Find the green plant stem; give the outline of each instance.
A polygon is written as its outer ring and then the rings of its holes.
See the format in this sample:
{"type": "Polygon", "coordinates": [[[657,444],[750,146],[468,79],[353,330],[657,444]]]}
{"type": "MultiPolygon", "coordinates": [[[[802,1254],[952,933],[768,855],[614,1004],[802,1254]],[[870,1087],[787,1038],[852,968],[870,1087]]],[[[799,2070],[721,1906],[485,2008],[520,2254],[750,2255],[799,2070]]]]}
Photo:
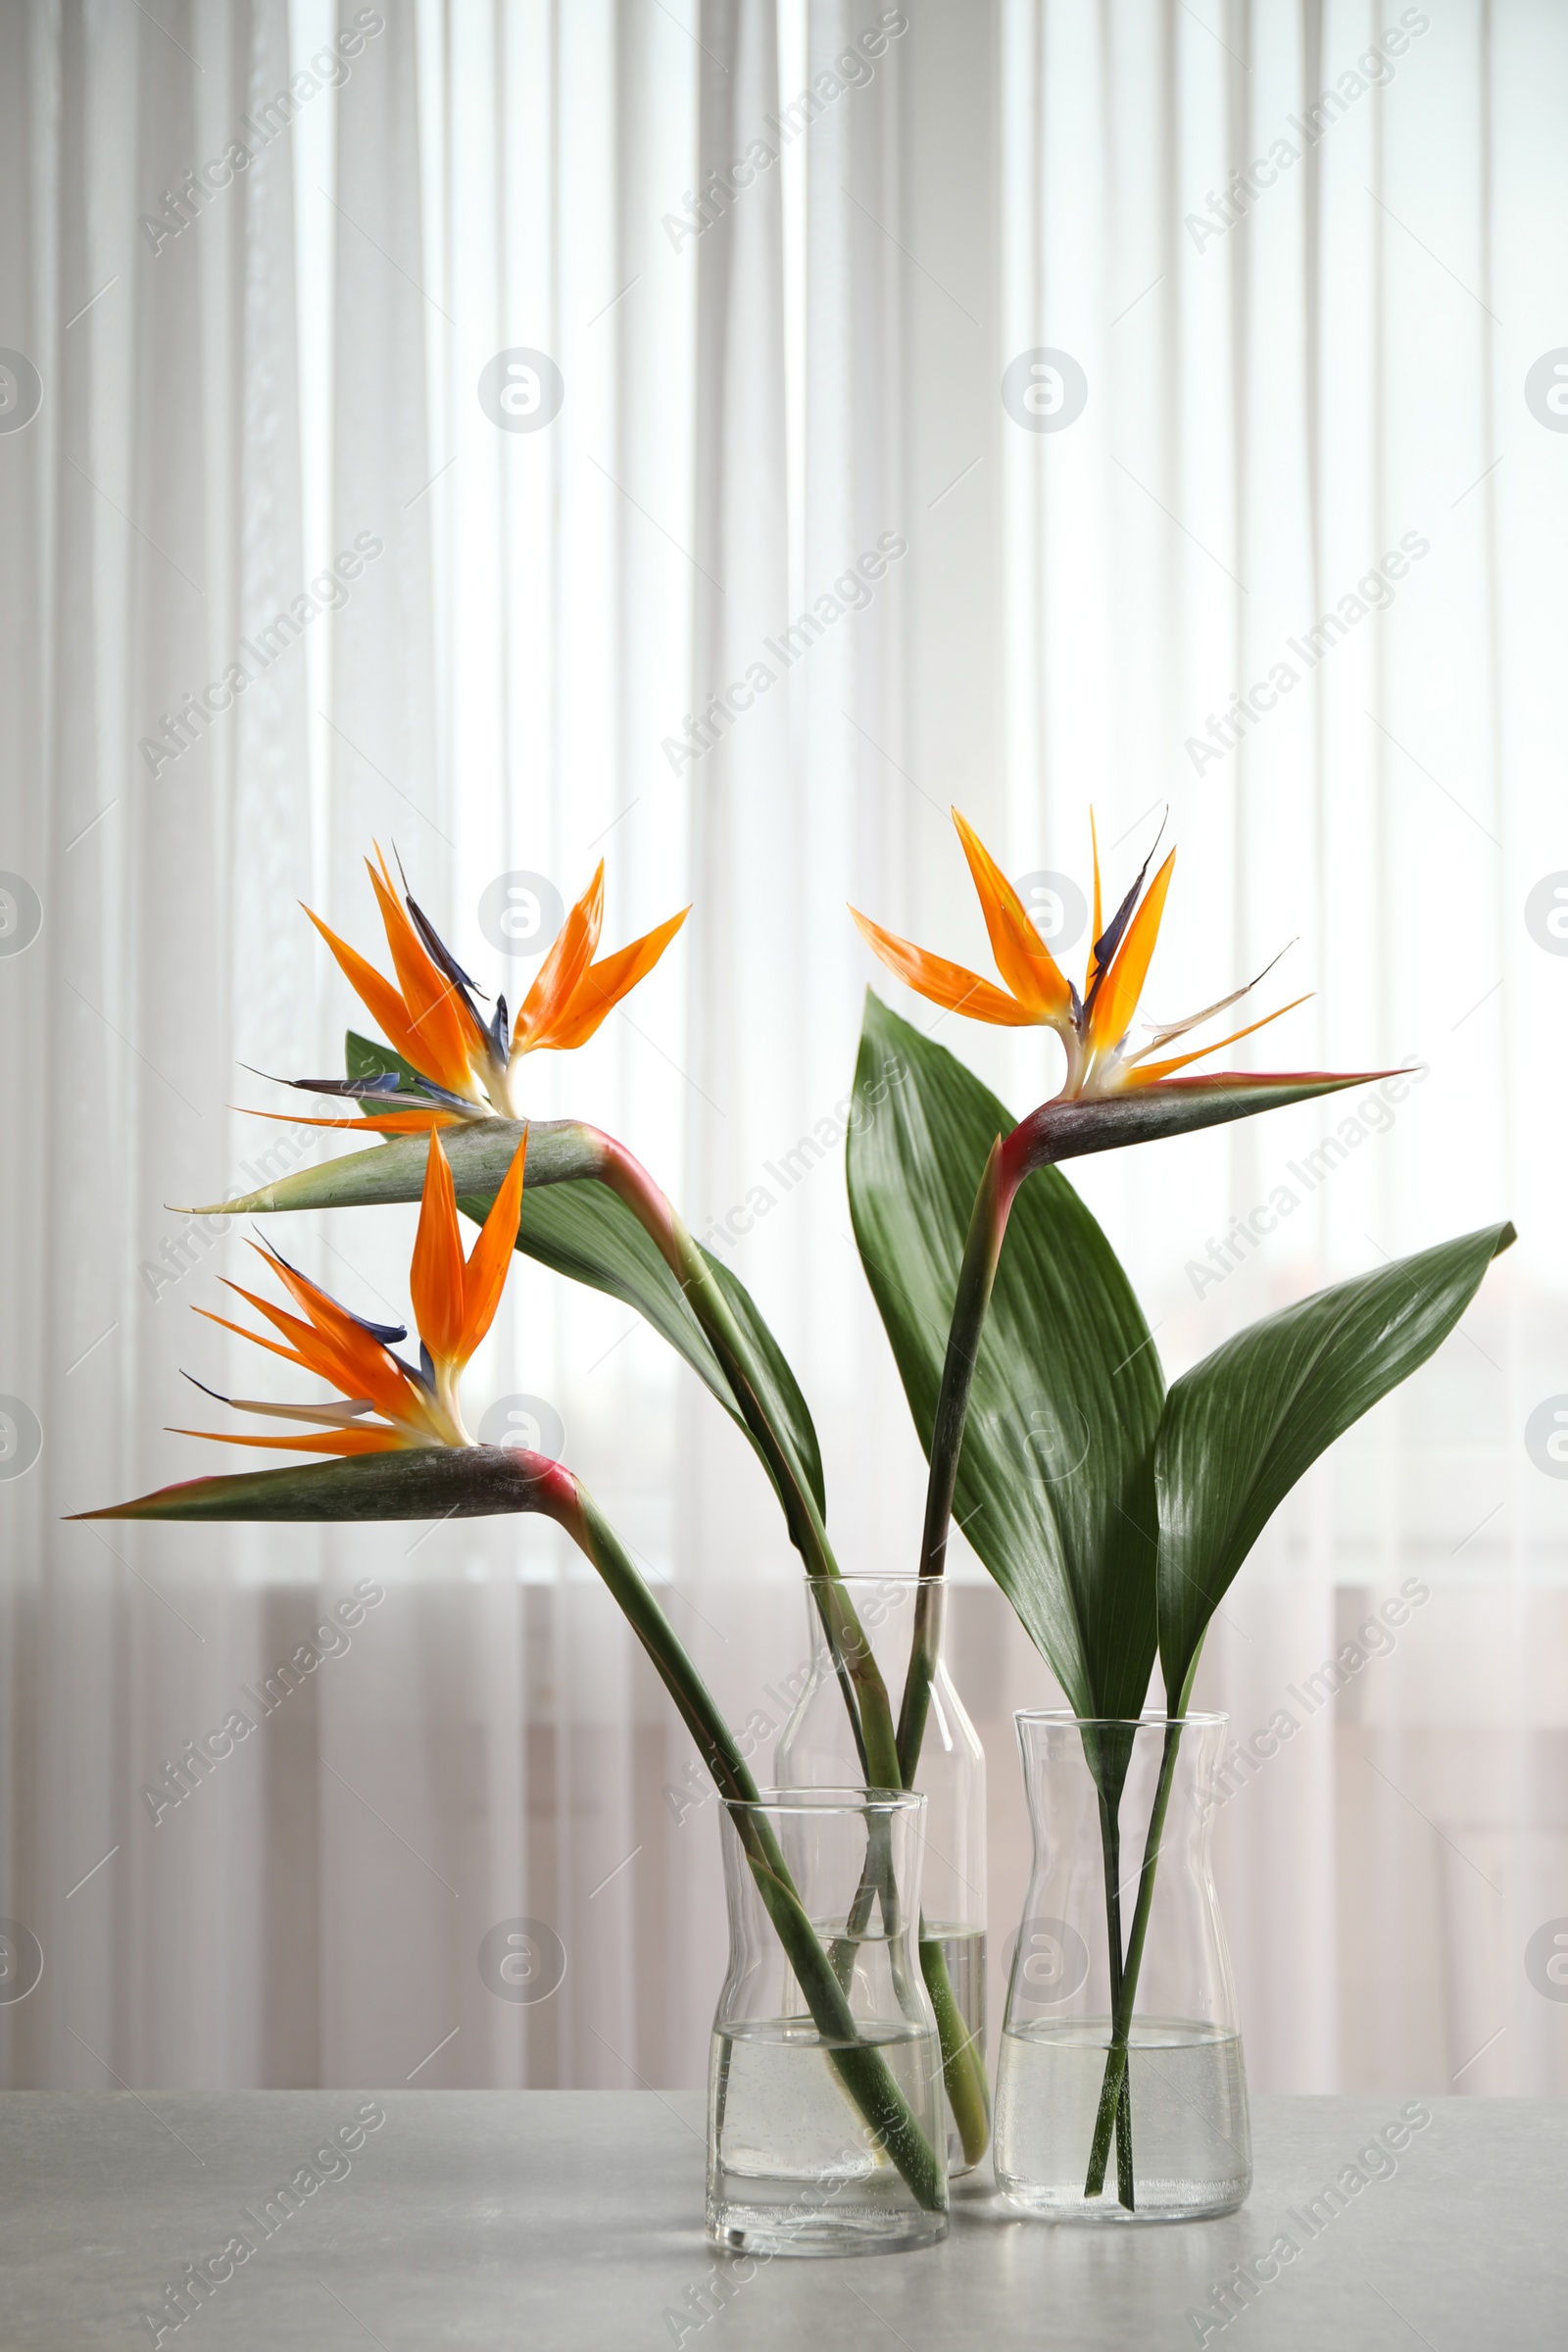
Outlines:
{"type": "MultiPolygon", "coordinates": [[[[846,1992],[795,1888],[771,1827],[758,1810],[742,1808],[731,1814],[759,1888],[834,2067],[863,2118],[921,2206],[929,2212],[946,2209],[944,2166],[928,2142],[879,2049],[861,2040],[846,1992]]],[[[563,1524],[599,1573],[676,1704],[721,1792],[755,1809],[759,1793],[720,1712],[646,1584],[593,1500],[575,1480],[562,1474],[546,1506],[563,1524]]]]}
{"type": "MultiPolygon", "coordinates": [[[[1102,1788],[1099,1798],[1105,1896],[1108,1966],[1113,2022],[1120,2011],[1123,1982],[1123,1953],[1121,1924],[1119,1792],[1114,1806],[1102,1788]]],[[[1128,2211],[1135,2209],[1130,2105],[1130,2087],[1124,2070],[1112,2107],[1117,2148],[1118,2200],[1128,2211]]]]}
{"type": "MultiPolygon", "coordinates": [[[[981,1336],[991,1298],[1013,1193],[1005,1178],[1002,1138],[992,1147],[976,1195],[957,1282],[930,1444],[928,1481],[919,1568],[922,1579],[943,1574],[959,1458],[981,1336]]],[[[917,1755],[935,1658],[922,1657],[923,1690],[916,1676],[913,1654],[902,1716],[917,1755]]]]}
{"type": "MultiPolygon", "coordinates": [[[[927,1936],[923,1916],[919,1924],[919,1954],[921,1971],[938,2027],[945,2087],[966,2160],[972,2166],[984,2154],[990,2136],[990,2100],[983,2057],[957,2004],[940,1939],[927,1936]]],[[[890,1937],[897,1934],[896,1895],[891,1877],[891,1855],[884,1822],[873,1821],[867,1856],[842,1937],[835,1937],[828,1950],[836,1975],[847,1993],[858,1947],[868,1928],[872,1901],[880,1899],[886,1932],[890,1937]]]]}
{"type": "Polygon", "coordinates": [[[834,1604],[841,1613],[846,1640],[836,1641],[828,1624],[830,1643],[842,1684],[848,1674],[846,1693],[858,1745],[867,1786],[901,1788],[891,1703],[879,1667],[848,1595],[811,1487],[761,1401],[753,1351],[703,1250],[647,1171],[622,1147],[606,1137],[600,1177],[631,1210],[664,1257],[727,1376],[743,1418],[760,1446],[780,1498],[790,1535],[811,1577],[835,1579],[834,1604]]]}
{"type": "Polygon", "coordinates": [[[990,2136],[990,2094],[983,2054],[958,2006],[940,1940],[926,1936],[922,1917],[919,1950],[922,1973],[937,2022],[942,2052],[945,2087],[966,2161],[974,2166],[985,2152],[990,2136]]]}
{"type": "Polygon", "coordinates": [[[1151,1912],[1155,1873],[1172,1788],[1182,1727],[1180,1720],[1169,1719],[1166,1726],[1157,1784],[1148,1831],[1138,1891],[1119,1990],[1113,1993],[1112,2033],[1099,2105],[1085,2189],[1086,2198],[1102,2194],[1112,2128],[1120,2113],[1126,2082],[1130,2030],[1142,1958],[1151,1912]]]}
{"type": "MultiPolygon", "coordinates": [[[[744,1418],[763,1450],[795,1542],[811,1577],[834,1579],[831,1590],[819,1583],[813,1587],[865,1781],[869,1786],[910,1789],[928,1707],[931,1658],[921,1691],[917,1724],[895,1727],[887,1686],[843,1582],[813,1494],[761,1404],[747,1341],[703,1252],[664,1196],[631,1156],[613,1148],[603,1175],[659,1246],[728,1376],[744,1418]]],[[[921,1966],[937,2018],[948,2095],[966,2154],[975,2162],[989,2139],[989,2092],[982,2060],[962,2022],[940,1946],[921,1940],[921,1966]]],[[[833,1981],[842,1996],[847,1990],[856,1945],[864,1933],[878,1885],[876,1858],[870,1849],[844,1938],[836,1938],[829,1958],[833,1981]]],[[[917,1607],[916,1638],[934,1638],[934,1614],[917,1607]]],[[[995,1271],[995,1254],[985,1281],[985,1299],[995,1271]]]]}
{"type": "MultiPolygon", "coordinates": [[[[835,1581],[813,1587],[865,1782],[874,1788],[910,1788],[927,1708],[922,1702],[906,1773],[886,1684],[838,1570],[814,1497],[760,1403],[747,1342],[706,1257],[666,1199],[635,1161],[616,1151],[604,1174],[660,1247],[729,1378],[741,1410],[762,1449],[809,1576],[835,1581]]],[[[921,1939],[921,1967],[937,2020],[947,2092],[966,2154],[975,2162],[989,2139],[989,2093],[981,2058],[960,2017],[941,1946],[921,1939]]],[[[866,1862],[844,1936],[835,1938],[828,1955],[833,1984],[841,1998],[847,1994],[858,1943],[864,1936],[873,1899],[881,1891],[888,1934],[896,1933],[888,1912],[889,1856],[877,1853],[878,1825],[873,1823],[866,1862]]]]}
{"type": "MultiPolygon", "coordinates": [[[[957,1287],[933,1429],[913,1631],[896,1736],[899,1786],[914,1787],[937,1662],[937,1615],[931,1586],[943,1574],[958,1462],[980,1339],[1000,1258],[1010,1197],[1004,1184],[1001,1138],[989,1155],[973,1208],[957,1287]]],[[[939,1940],[921,1936],[921,1968],[938,2021],[947,2094],[967,2161],[977,2163],[990,2139],[990,2100],[984,2059],[960,2013],[939,1940]]]]}
{"type": "MultiPolygon", "coordinates": [[[[980,1337],[993,1289],[1010,1199],[1004,1186],[1002,1142],[999,1138],[990,1154],[975,1200],[956,1298],[933,1430],[913,1632],[895,1740],[899,1787],[914,1788],[937,1662],[937,1614],[930,1586],[943,1574],[956,1474],[980,1337]]],[[[960,2013],[939,1940],[921,1936],[921,1966],[939,2027],[947,2094],[968,2162],[976,2163],[990,2140],[989,2087],[983,2058],[960,2013]]]]}

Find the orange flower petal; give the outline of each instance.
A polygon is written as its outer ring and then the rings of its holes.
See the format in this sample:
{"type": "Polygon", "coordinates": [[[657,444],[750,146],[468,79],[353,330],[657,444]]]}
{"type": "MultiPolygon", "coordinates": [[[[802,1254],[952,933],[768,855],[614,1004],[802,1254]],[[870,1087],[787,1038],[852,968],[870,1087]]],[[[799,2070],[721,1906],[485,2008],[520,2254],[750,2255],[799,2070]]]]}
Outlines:
{"type": "Polygon", "coordinates": [[[1186,1066],[1242,1039],[1308,1001],[1312,991],[1224,1038],[1210,1045],[1163,1061],[1129,1070],[1124,1083],[1130,1087],[1155,1082],[1186,1066]]]}
{"type": "Polygon", "coordinates": [[[516,1241],[528,1138],[525,1132],[462,1275],[463,1295],[462,1329],[455,1354],[465,1364],[488,1332],[501,1299],[516,1241]]]}
{"type": "MultiPolygon", "coordinates": [[[[365,1331],[358,1321],[308,1279],[279,1259],[264,1251],[270,1266],[311,1320],[315,1344],[335,1355],[339,1369],[325,1375],[345,1396],[369,1397],[378,1408],[393,1414],[405,1407],[411,1384],[383,1345],[365,1331]]],[[[271,1314],[265,1301],[257,1300],[263,1311],[271,1314]]]]}
{"type": "Polygon", "coordinates": [[[1027,913],[1012,885],[963,816],[955,808],[952,812],[982,907],[992,948],[1002,977],[1012,994],[1042,1021],[1054,1024],[1070,1019],[1071,998],[1068,983],[1027,913]]]}
{"type": "Polygon", "coordinates": [[[305,911],[327,945],[348,981],[397,1052],[416,1067],[421,1067],[421,1042],[412,1026],[409,1010],[397,989],[307,907],[305,911]]]}
{"type": "Polygon", "coordinates": [[[406,1056],[451,1092],[472,1093],[468,1047],[473,1032],[462,1000],[452,983],[433,961],[393,890],[383,860],[380,872],[367,859],[367,868],[378,903],[389,947],[419,1050],[406,1056]]]}
{"type": "Polygon", "coordinates": [[[410,1133],[428,1132],[464,1122],[457,1113],[437,1110],[414,1110],[368,1114],[352,1117],[304,1116],[293,1113],[272,1113],[233,1104],[243,1114],[321,1128],[385,1133],[410,1133]]]}
{"type": "MultiPolygon", "coordinates": [[[[345,1396],[351,1394],[354,1369],[334,1345],[311,1323],[303,1322],[236,1283],[225,1282],[225,1286],[247,1301],[293,1345],[294,1360],[329,1383],[345,1396]]],[[[271,1345],[239,1325],[226,1326],[262,1346],[271,1345]]]]}
{"type": "Polygon", "coordinates": [[[571,907],[516,1016],[513,1036],[514,1050],[528,1050],[541,1035],[548,1034],[558,1016],[564,1012],[589,965],[602,928],[605,867],[602,859],[585,893],[571,907]]]}
{"type": "Polygon", "coordinates": [[[530,1049],[572,1050],[592,1037],[613,1006],[652,970],[686,918],[688,907],[625,948],[590,966],[582,976],[569,1002],[545,1034],[537,1033],[528,1041],[530,1049]]]}
{"type": "Polygon", "coordinates": [[[452,1174],[439,1139],[433,1134],[429,1143],[419,1220],[410,1275],[410,1292],[419,1335],[435,1359],[446,1362],[460,1356],[465,1317],[465,1267],[452,1174]]]}
{"type": "Polygon", "coordinates": [[[866,942],[883,962],[918,994],[947,1008],[995,1025],[1011,1026],[1040,1025],[1040,1016],[969,970],[931,955],[882,928],[851,906],[850,911],[866,942]]]}
{"type": "Polygon", "coordinates": [[[1090,1043],[1100,1051],[1110,1051],[1123,1039],[1136,1011],[1157,937],[1176,854],[1170,852],[1130,921],[1114,958],[1102,983],[1089,1014],[1090,1043]]]}
{"type": "Polygon", "coordinates": [[[296,1349],[267,1338],[231,1320],[201,1307],[193,1307],[194,1311],[220,1327],[246,1339],[290,1362],[308,1370],[312,1369],[305,1356],[296,1349]]]}

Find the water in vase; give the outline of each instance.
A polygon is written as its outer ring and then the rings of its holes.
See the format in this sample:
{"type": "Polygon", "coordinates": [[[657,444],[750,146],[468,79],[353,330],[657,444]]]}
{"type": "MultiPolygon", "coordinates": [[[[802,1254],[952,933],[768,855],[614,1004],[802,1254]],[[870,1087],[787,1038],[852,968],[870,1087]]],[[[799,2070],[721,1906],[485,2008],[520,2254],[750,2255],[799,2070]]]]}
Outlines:
{"type": "MultiPolygon", "coordinates": [[[[739,2250],[808,2254],[854,2250],[845,2238],[873,2241],[883,2234],[905,2246],[926,2219],[932,2238],[945,2234],[945,2215],[921,2217],[896,2165],[872,2143],[871,2132],[832,2064],[832,2044],[808,2018],[749,2019],[714,2032],[710,2074],[710,2216],[722,2216],[722,2241],[739,2250]]],[[[940,2069],[930,2029],[891,2025],[868,2028],[862,2038],[878,2047],[924,2135],[932,2140],[944,2119],[940,2069]]]]}
{"type": "MultiPolygon", "coordinates": [[[[983,1928],[956,1927],[941,1921],[923,1922],[920,1947],[935,1943],[945,1964],[956,2010],[977,2054],[979,2075],[984,2080],[987,2070],[986,2030],[986,1932],[983,1928]]],[[[949,2105],[947,2109],[949,2178],[957,2178],[972,2170],[978,2159],[966,2156],[961,2135],[949,2105]]]]}
{"type": "Polygon", "coordinates": [[[1034,2021],[1004,2030],[999,2062],[995,2123],[995,2163],[999,2185],[1015,2201],[1039,2212],[1116,2221],[1226,2213],[1244,2202],[1252,2178],[1242,2046],[1238,2035],[1189,2021],[1143,2017],[1135,2019],[1128,2063],[1136,2210],[1130,2214],[1118,2201],[1114,2145],[1102,2197],[1086,2199],[1084,2189],[1109,2041],[1109,2020],[1102,2017],[1034,2021]]]}

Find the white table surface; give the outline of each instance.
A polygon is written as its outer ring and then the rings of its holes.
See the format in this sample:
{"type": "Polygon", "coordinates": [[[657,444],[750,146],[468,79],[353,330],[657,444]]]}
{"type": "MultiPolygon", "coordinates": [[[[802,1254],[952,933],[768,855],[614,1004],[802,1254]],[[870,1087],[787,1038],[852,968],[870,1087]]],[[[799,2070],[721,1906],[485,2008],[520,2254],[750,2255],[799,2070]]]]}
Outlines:
{"type": "Polygon", "coordinates": [[[1213,2286],[1286,2231],[1302,2244],[1223,2329],[1210,2312],[1209,2345],[1338,2352],[1489,2352],[1494,2346],[1568,2347],[1568,2102],[1431,2099],[1431,2122],[1312,2238],[1293,2220],[1405,2105],[1398,2096],[1254,2099],[1255,2188],[1242,2213],[1216,2222],[1133,2229],[1050,2226],[1011,2215],[987,2182],[957,2183],[948,2242],[917,2253],[843,2261],[779,2260],[750,2269],[710,2253],[703,2240],[703,2100],[691,2092],[323,2092],[0,2093],[0,2346],[22,2352],[151,2344],[143,2313],[164,2310],[164,2289],[242,2232],[257,2248],[164,2346],[249,2347],[528,2347],[530,2352],[702,2346],[702,2352],[830,2352],[851,2344],[867,2352],[1195,2346],[1213,2286]],[[270,2195],[368,2103],[385,2120],[268,2238],[246,2227],[270,2195]]]}

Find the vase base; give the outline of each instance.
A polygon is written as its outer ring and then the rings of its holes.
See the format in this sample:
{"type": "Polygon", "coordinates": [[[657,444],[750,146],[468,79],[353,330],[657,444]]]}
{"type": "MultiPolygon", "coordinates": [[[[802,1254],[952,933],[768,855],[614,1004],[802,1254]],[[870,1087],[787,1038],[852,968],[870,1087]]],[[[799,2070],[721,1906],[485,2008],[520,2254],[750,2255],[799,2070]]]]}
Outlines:
{"type": "Polygon", "coordinates": [[[1250,2187],[1250,2176],[1229,2183],[1203,2182],[1200,2196],[1185,2192],[1182,2184],[1153,2183],[1138,2189],[1139,2205],[1131,2212],[1118,2201],[1112,2184],[1102,2197],[1089,2199],[1080,2194],[1054,2193],[998,2177],[998,2190],[1011,2208],[1036,2220],[1093,2227],[1153,2225],[1211,2220],[1235,2212],[1244,2204],[1250,2187]]]}
{"type": "Polygon", "coordinates": [[[721,2207],[709,2206],[707,2240],[713,2249],[733,2255],[767,2259],[797,2257],[816,2259],[864,2256],[909,2251],[940,2242],[950,2232],[947,2213],[866,2208],[802,2212],[798,2184],[792,2184],[786,2199],[775,2205],[747,2198],[729,2199],[721,2207]]]}

